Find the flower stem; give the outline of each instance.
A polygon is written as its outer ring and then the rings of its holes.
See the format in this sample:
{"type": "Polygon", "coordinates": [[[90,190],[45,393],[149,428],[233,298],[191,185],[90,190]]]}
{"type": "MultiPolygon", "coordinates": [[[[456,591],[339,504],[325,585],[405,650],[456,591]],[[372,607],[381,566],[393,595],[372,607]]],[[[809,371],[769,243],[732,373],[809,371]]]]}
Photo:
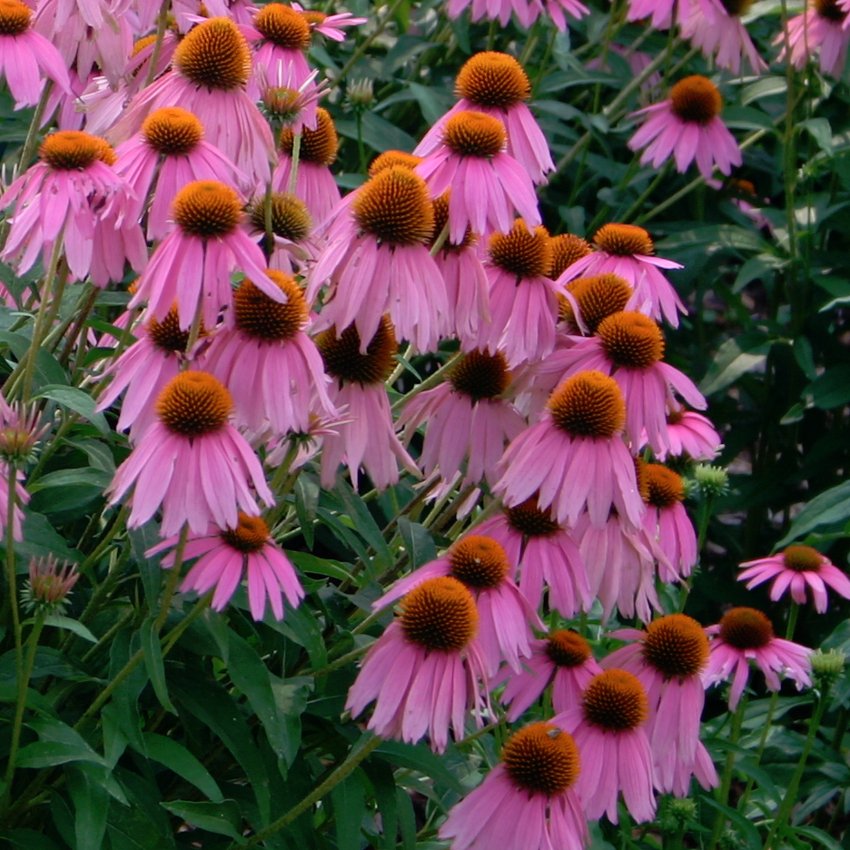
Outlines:
{"type": "Polygon", "coordinates": [[[171,4],[169,0],[162,0],[157,20],[157,26],[155,40],[149,62],[148,70],[145,81],[145,86],[150,85],[154,79],[157,65],[161,51],[168,20],[168,12],[171,4]]]}
{"type": "MultiPolygon", "coordinates": [[[[721,807],[727,807],[734,769],[735,755],[734,748],[727,752],[726,760],[720,786],[717,793],[716,798],[721,807]]],[[[733,748],[737,745],[741,733],[746,705],[746,695],[742,695],[736,710],[733,716],[729,742],[733,748]]],[[[715,818],[710,841],[708,845],[708,850],[715,850],[723,830],[726,820],[723,810],[718,810],[715,818]]]]}
{"type": "Polygon", "coordinates": [[[300,157],[301,140],[302,138],[301,133],[293,133],[293,140],[292,154],[291,158],[292,162],[288,183],[288,190],[289,194],[296,194],[296,188],[300,157]]]}

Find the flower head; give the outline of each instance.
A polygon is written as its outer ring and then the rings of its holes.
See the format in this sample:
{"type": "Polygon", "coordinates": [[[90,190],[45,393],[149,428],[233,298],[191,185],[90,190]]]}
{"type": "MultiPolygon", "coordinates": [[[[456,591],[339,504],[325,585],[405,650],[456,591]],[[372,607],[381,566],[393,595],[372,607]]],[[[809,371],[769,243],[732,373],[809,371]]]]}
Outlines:
{"type": "Polygon", "coordinates": [[[42,611],[46,613],[61,613],[65,607],[72,589],[80,577],[75,565],[68,563],[61,563],[51,555],[44,558],[32,558],[29,565],[29,578],[22,592],[23,603],[28,611],[42,611]]]}

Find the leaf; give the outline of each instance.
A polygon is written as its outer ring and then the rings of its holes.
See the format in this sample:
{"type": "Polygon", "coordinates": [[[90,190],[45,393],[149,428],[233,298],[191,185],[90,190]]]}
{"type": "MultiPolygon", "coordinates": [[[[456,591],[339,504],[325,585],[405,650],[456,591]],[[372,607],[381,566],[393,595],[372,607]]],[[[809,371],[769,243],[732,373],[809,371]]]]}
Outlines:
{"type": "Polygon", "coordinates": [[[741,376],[762,366],[772,343],[761,334],[755,335],[744,334],[736,338],[732,338],[723,343],[715,356],[709,369],[699,386],[701,392],[707,396],[719,392],[738,380],[741,376]]]}
{"type": "Polygon", "coordinates": [[[812,498],[795,518],[786,535],[774,546],[775,550],[782,549],[796,539],[819,527],[844,522],[850,517],[850,481],[846,481],[812,498]]]}
{"type": "Polygon", "coordinates": [[[81,623],[68,617],[52,614],[46,617],[44,621],[44,625],[67,630],[92,643],[97,643],[97,638],[88,628],[81,623]]]}
{"type": "Polygon", "coordinates": [[[722,812],[724,816],[730,820],[737,829],[747,848],[751,850],[762,850],[763,846],[759,832],[753,823],[746,817],[736,810],[721,804],[707,795],[703,795],[701,799],[704,804],[715,810],[722,812]]]}
{"type": "Polygon", "coordinates": [[[294,486],[295,507],[300,529],[308,548],[312,549],[314,545],[315,532],[314,523],[317,513],[320,491],[318,484],[314,478],[305,474],[299,474],[294,486]]]}
{"type": "Polygon", "coordinates": [[[103,414],[96,410],[96,402],[89,394],[75,387],[55,384],[51,384],[41,388],[35,397],[45,398],[56,402],[76,413],[91,423],[104,435],[110,434],[111,430],[103,414]]]}
{"type": "Polygon", "coordinates": [[[829,834],[818,828],[809,826],[800,826],[793,829],[794,833],[814,841],[819,845],[830,850],[844,850],[843,845],[830,836],[829,834]]]}
{"type": "Polygon", "coordinates": [[[400,517],[398,521],[398,529],[408,553],[413,567],[417,567],[436,558],[438,553],[433,539],[427,528],[419,523],[415,523],[404,517],[400,517]]]}
{"type": "Polygon", "coordinates": [[[825,410],[833,409],[845,405],[850,399],[850,364],[840,364],[831,368],[816,378],[804,389],[803,394],[805,398],[810,398],[815,407],[825,410]]]}
{"type": "Polygon", "coordinates": [[[70,762],[85,761],[107,766],[106,760],[92,748],[79,733],[58,719],[50,718],[33,719],[28,725],[39,735],[39,741],[29,744],[19,751],[17,762],[19,767],[37,768],[53,766],[70,762]]]}
{"type": "Polygon", "coordinates": [[[741,91],[741,102],[745,105],[753,102],[762,98],[780,95],[784,95],[787,89],[787,79],[783,76],[761,76],[758,80],[743,87],[741,91]]]}
{"type": "MultiPolygon", "coordinates": [[[[416,141],[413,137],[385,119],[371,112],[365,112],[362,116],[362,141],[375,151],[379,153],[389,149],[412,151],[416,145],[416,141]]],[[[358,136],[356,121],[347,119],[336,121],[336,127],[340,135],[356,140],[358,136]]]]}
{"type": "Polygon", "coordinates": [[[82,770],[69,771],[68,790],[74,805],[75,814],[74,827],[76,841],[74,850],[102,850],[109,805],[109,799],[103,787],[82,770]]]}
{"type": "MultiPolygon", "coordinates": [[[[365,503],[346,481],[342,481],[336,492],[341,496],[346,509],[354,523],[356,530],[375,552],[375,559],[380,570],[386,570],[392,565],[393,559],[382,532],[365,503]]],[[[367,561],[365,565],[369,574],[373,575],[375,570],[367,561]]]]}
{"type": "Polygon", "coordinates": [[[145,667],[158,700],[165,710],[175,715],[178,714],[169,697],[165,674],[164,664],[159,636],[153,629],[153,619],[148,619],[142,625],[140,631],[141,643],[144,654],[145,667]]]}
{"type": "MultiPolygon", "coordinates": [[[[42,347],[36,354],[35,384],[36,388],[43,386],[51,386],[56,385],[63,386],[67,385],[67,376],[55,357],[42,347]]],[[[6,343],[20,363],[26,355],[30,346],[30,338],[24,334],[2,331],[0,335],[0,343],[6,343]]]]}
{"type": "Polygon", "coordinates": [[[215,780],[199,760],[180,743],[170,738],[154,733],[144,733],[144,738],[146,749],[145,755],[149,758],[160,763],[184,779],[199,790],[211,801],[217,803],[224,799],[220,789],[215,780]]]}
{"type": "Polygon", "coordinates": [[[325,576],[345,582],[351,578],[350,566],[340,561],[321,558],[310,553],[292,550],[284,550],[287,557],[303,572],[325,576]]]}
{"type": "Polygon", "coordinates": [[[240,829],[242,820],[239,808],[236,802],[232,800],[224,800],[220,802],[196,802],[179,800],[160,803],[164,808],[189,824],[212,833],[224,835],[234,840],[241,845],[245,843],[245,839],[241,834],[240,829]]]}
{"type": "Polygon", "coordinates": [[[832,128],[827,118],[821,117],[816,117],[801,121],[796,124],[797,131],[805,131],[809,133],[815,141],[819,148],[827,154],[831,154],[833,150],[832,128]]]}
{"type": "Polygon", "coordinates": [[[385,741],[375,751],[377,755],[382,756],[393,765],[409,768],[431,777],[461,795],[464,790],[458,779],[446,766],[443,760],[428,749],[396,741],[385,741]]]}
{"type": "Polygon", "coordinates": [[[338,850],[359,850],[361,843],[361,826],[365,804],[365,793],[361,770],[356,770],[333,789],[330,796],[334,812],[338,850]]]}

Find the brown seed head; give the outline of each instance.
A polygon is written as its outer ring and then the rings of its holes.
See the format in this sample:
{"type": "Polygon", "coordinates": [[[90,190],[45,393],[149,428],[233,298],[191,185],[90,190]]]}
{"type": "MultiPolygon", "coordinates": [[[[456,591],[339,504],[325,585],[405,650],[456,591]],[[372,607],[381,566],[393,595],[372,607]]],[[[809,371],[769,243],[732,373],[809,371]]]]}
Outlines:
{"type": "Polygon", "coordinates": [[[783,552],[783,556],[784,566],[788,569],[800,572],[806,571],[815,572],[819,571],[824,562],[824,556],[812,547],[804,545],[793,545],[786,548],[783,552]]]}
{"type": "Polygon", "coordinates": [[[545,227],[539,226],[530,231],[523,219],[517,218],[511,230],[506,233],[492,233],[489,243],[489,257],[491,263],[521,278],[532,278],[546,275],[551,265],[551,250],[549,233],[545,227]]]}
{"type": "Polygon", "coordinates": [[[548,637],[546,650],[548,658],[559,667],[576,667],[586,662],[591,656],[591,650],[589,645],[583,637],[574,631],[565,629],[552,632],[548,637]]]}
{"type": "Polygon", "coordinates": [[[551,237],[552,264],[547,276],[556,280],[568,267],[583,257],[591,253],[592,247],[586,240],[573,234],[566,233],[551,237]]]}
{"type": "Polygon", "coordinates": [[[598,249],[617,256],[629,256],[638,255],[649,256],[654,253],[654,244],[648,232],[644,229],[635,225],[615,223],[609,223],[601,227],[593,237],[593,242],[598,249]]]}
{"type": "Polygon", "coordinates": [[[709,643],[705,632],[697,621],[685,614],[673,614],[654,620],[647,628],[642,651],[645,661],[659,671],[668,679],[676,678],[680,679],[696,676],[706,664],[709,654],[709,643]]]}
{"type": "Polygon", "coordinates": [[[352,205],[352,211],[359,228],[384,243],[394,246],[409,246],[426,243],[432,236],[434,225],[433,207],[428,189],[423,179],[405,167],[396,166],[382,171],[363,185],[352,205]]]}
{"type": "Polygon", "coordinates": [[[247,279],[243,280],[233,296],[234,315],[236,327],[246,335],[265,342],[282,342],[293,338],[306,326],[309,315],[308,307],[301,288],[291,276],[268,268],[267,274],[287,298],[286,303],[281,303],[273,300],[247,279]]]}
{"type": "Polygon", "coordinates": [[[0,36],[17,36],[23,34],[30,26],[32,12],[26,4],[17,0],[0,0],[0,36]]]}
{"type": "Polygon", "coordinates": [[[484,113],[472,111],[465,111],[454,114],[445,124],[443,131],[443,142],[457,155],[484,158],[491,158],[505,149],[507,138],[504,126],[500,120],[484,113]]]}
{"type": "Polygon", "coordinates": [[[194,27],[179,44],[174,55],[174,65],[183,76],[199,87],[203,86],[209,89],[234,90],[245,85],[249,77],[251,65],[251,53],[246,40],[233,21],[227,18],[212,18],[194,27]]]}
{"type": "MultiPolygon", "coordinates": [[[[306,239],[312,229],[312,219],[305,203],[293,194],[285,193],[273,193],[270,200],[271,228],[273,234],[294,242],[299,242],[306,239]]],[[[266,226],[266,204],[264,198],[260,198],[249,207],[249,216],[252,226],[258,230],[264,231],[266,226]]]]}
{"type": "Polygon", "coordinates": [[[511,528],[527,537],[546,537],[557,533],[561,528],[557,522],[553,520],[549,510],[541,510],[538,505],[538,496],[535,494],[516,506],[505,508],[506,517],[511,528]]]}
{"type": "Polygon", "coordinates": [[[506,554],[502,546],[495,539],[482,535],[468,535],[455,543],[449,551],[448,557],[451,568],[451,575],[472,589],[480,590],[498,587],[507,575],[510,567],[506,554]]]}
{"type": "Polygon", "coordinates": [[[323,359],[328,374],[340,380],[365,384],[382,383],[390,376],[395,365],[394,357],[397,351],[397,343],[393,327],[388,318],[383,317],[376,333],[367,348],[366,354],[359,353],[360,337],[354,325],[349,326],[338,337],[334,329],[323,332],[315,340],[323,359]]]}
{"type": "MultiPolygon", "coordinates": [[[[299,158],[303,161],[328,167],[335,161],[339,147],[339,138],[332,118],[329,112],[321,107],[316,109],[317,121],[315,129],[303,127],[299,154],[299,158]]],[[[285,128],[281,131],[280,140],[280,147],[282,152],[288,156],[292,156],[294,141],[294,135],[292,129],[285,128]]]]}
{"type": "Polygon", "coordinates": [[[304,51],[310,47],[311,36],[309,23],[303,14],[288,6],[278,3],[269,3],[262,8],[255,18],[254,23],[257,29],[265,38],[281,48],[304,51]]]}
{"type": "Polygon", "coordinates": [[[42,143],[39,152],[40,158],[56,171],[84,170],[97,161],[101,161],[108,165],[113,165],[116,160],[114,150],[104,139],[81,131],[69,130],[54,132],[46,137],[42,143]]]}
{"type": "Polygon", "coordinates": [[[490,354],[483,351],[475,350],[464,355],[455,365],[449,373],[449,381],[456,392],[468,396],[476,402],[481,400],[498,398],[506,389],[511,379],[504,356],[501,352],[490,354]]]}
{"type": "Polygon", "coordinates": [[[234,528],[223,531],[220,536],[231,547],[245,554],[249,554],[259,551],[267,544],[269,537],[269,528],[265,521],[259,516],[252,516],[240,511],[238,515],[238,525],[234,528]]]}
{"type": "MultiPolygon", "coordinates": [[[[577,303],[582,320],[590,333],[595,333],[600,323],[607,317],[624,310],[633,293],[633,289],[626,280],[613,273],[574,279],[567,285],[567,289],[577,303]]],[[[572,326],[578,328],[571,303],[565,298],[560,301],[559,310],[560,318],[572,326]]]]}
{"type": "Polygon", "coordinates": [[[636,369],[645,369],[660,361],[664,353],[664,337],[657,323],[649,317],[641,313],[633,311],[622,311],[608,316],[600,322],[596,332],[608,357],[618,366],[636,369]]]}
{"type": "Polygon", "coordinates": [[[772,624],[765,614],[755,609],[747,607],[735,607],[728,611],[722,618],[720,622],[720,636],[723,641],[731,646],[742,650],[763,648],[773,639],[774,635],[772,624]]]}
{"type": "Polygon", "coordinates": [[[193,150],[201,140],[203,135],[203,127],[199,120],[190,112],[179,107],[165,107],[150,114],[142,124],[141,132],[147,143],[162,155],[183,155],[193,150]]]}
{"type": "Polygon", "coordinates": [[[503,747],[502,758],[508,776],[521,791],[551,796],[561,794],[574,784],[579,774],[580,766],[579,752],[571,735],[557,726],[544,722],[538,722],[527,726],[512,735],[503,747]]]}
{"type": "Polygon", "coordinates": [[[371,163],[368,168],[368,176],[373,177],[382,171],[394,167],[405,167],[412,170],[423,161],[422,157],[417,156],[413,154],[398,150],[388,150],[379,154],[371,163]]]}
{"type": "Polygon", "coordinates": [[[188,437],[197,437],[223,429],[234,406],[229,392],[219,380],[209,373],[198,371],[183,371],[170,380],[161,392],[156,402],[156,412],[162,422],[173,432],[188,437]]]}
{"type": "Polygon", "coordinates": [[[238,226],[242,217],[242,204],[235,190],[219,181],[196,181],[188,184],[176,194],[172,207],[172,213],[175,221],[184,233],[204,238],[212,238],[224,236],[234,231],[238,226]]]}
{"type": "Polygon", "coordinates": [[[664,465],[640,461],[637,466],[637,473],[639,486],[644,502],[656,508],[662,509],[671,507],[683,501],[685,497],[685,490],[682,477],[664,465]]]}
{"type": "Polygon", "coordinates": [[[615,380],[600,372],[591,370],[582,372],[567,379],[553,392],[547,404],[555,425],[572,436],[595,438],[610,438],[621,432],[625,422],[625,405],[622,394],[615,380]]]}
{"type": "Polygon", "coordinates": [[[648,700],[644,689],[639,680],[631,673],[618,669],[609,669],[593,678],[583,694],[583,702],[584,714],[587,721],[606,730],[613,731],[623,731],[636,728],[646,721],[648,714],[648,700]]]}
{"type": "Polygon", "coordinates": [[[476,54],[467,61],[461,69],[456,79],[456,94],[479,106],[508,108],[528,99],[531,94],[531,86],[528,76],[515,58],[503,53],[488,51],[476,54]]]}
{"type": "Polygon", "coordinates": [[[478,622],[478,613],[472,594],[459,580],[449,577],[437,577],[425,581],[409,592],[402,600],[400,620],[403,631],[409,640],[433,651],[456,652],[464,649],[477,632],[478,622]]]}
{"type": "Polygon", "coordinates": [[[716,86],[704,76],[694,75],[685,78],[676,83],[670,90],[670,96],[673,112],[683,121],[696,123],[702,125],[707,124],[720,114],[723,104],[722,98],[716,86]]]}

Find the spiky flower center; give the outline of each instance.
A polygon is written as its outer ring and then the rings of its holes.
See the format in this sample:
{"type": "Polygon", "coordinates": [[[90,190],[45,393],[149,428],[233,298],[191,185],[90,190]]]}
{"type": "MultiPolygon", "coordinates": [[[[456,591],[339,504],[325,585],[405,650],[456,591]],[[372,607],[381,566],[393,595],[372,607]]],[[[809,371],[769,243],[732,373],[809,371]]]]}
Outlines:
{"type": "MultiPolygon", "coordinates": [[[[623,311],[634,291],[626,280],[617,275],[611,273],[576,279],[567,284],[567,290],[573,297],[578,306],[581,318],[590,333],[596,333],[600,323],[609,316],[623,311]]],[[[571,325],[577,325],[572,306],[566,298],[560,302],[560,317],[571,325]]]]}
{"type": "Polygon", "coordinates": [[[578,749],[571,735],[553,724],[540,722],[528,725],[511,736],[503,747],[502,758],[507,774],[516,786],[522,791],[545,794],[550,796],[562,793],[573,785],[579,774],[580,762],[578,749]]]}
{"type": "Polygon", "coordinates": [[[788,569],[799,572],[807,571],[816,572],[820,570],[824,559],[820,552],[812,547],[804,545],[793,545],[786,548],[783,552],[783,558],[784,566],[788,569]]]}
{"type": "Polygon", "coordinates": [[[304,51],[309,48],[311,39],[309,23],[301,12],[279,3],[270,3],[263,7],[256,17],[254,23],[257,29],[265,38],[281,48],[304,51]]]}
{"type": "MultiPolygon", "coordinates": [[[[339,140],[335,125],[328,111],[319,106],[316,111],[317,120],[315,129],[311,129],[305,126],[302,130],[299,154],[300,160],[328,167],[335,161],[339,146],[339,140]]],[[[294,135],[292,129],[285,128],[281,131],[280,140],[280,147],[282,152],[288,156],[292,156],[294,143],[294,135]]]]}
{"type": "Polygon", "coordinates": [[[365,354],[361,354],[359,350],[361,340],[355,325],[348,326],[338,337],[334,329],[329,329],[318,336],[315,341],[323,359],[327,372],[339,380],[364,384],[382,383],[389,377],[394,367],[394,356],[397,350],[397,343],[393,327],[386,317],[382,317],[379,327],[369,344],[365,354]]]}
{"type": "Polygon", "coordinates": [[[413,154],[398,150],[387,150],[378,155],[371,163],[368,168],[368,176],[373,177],[382,171],[396,166],[405,167],[412,170],[423,161],[422,158],[413,154]]]}
{"type": "Polygon", "coordinates": [[[707,124],[720,114],[723,105],[722,98],[716,86],[708,79],[699,75],[692,75],[677,82],[670,90],[670,96],[673,112],[684,121],[703,125],[707,124]]]}
{"type": "Polygon", "coordinates": [[[546,652],[549,659],[558,666],[567,668],[579,666],[586,662],[591,656],[591,650],[589,645],[583,637],[574,631],[563,629],[551,633],[547,638],[546,652]]]}
{"type": "Polygon", "coordinates": [[[98,160],[112,166],[116,159],[113,149],[104,139],[81,131],[68,130],[54,132],[46,137],[42,143],[39,152],[40,158],[52,168],[60,171],[85,170],[98,160]]]}
{"type": "Polygon", "coordinates": [[[708,638],[699,623],[689,616],[682,614],[672,614],[655,620],[647,627],[642,649],[644,660],[668,678],[684,678],[697,675],[703,668],[708,660],[709,652],[708,638]]]}
{"type": "Polygon", "coordinates": [[[183,371],[170,380],[161,392],[156,403],[156,412],[162,422],[173,432],[188,437],[196,437],[219,430],[224,427],[233,408],[232,398],[229,392],[219,380],[209,373],[198,371],[183,371]]]}
{"type": "Polygon", "coordinates": [[[552,519],[549,510],[541,510],[538,505],[538,495],[533,495],[518,505],[505,509],[506,517],[511,528],[527,537],[545,537],[553,535],[561,529],[558,523],[552,519]]]}
{"type": "Polygon", "coordinates": [[[235,190],[219,181],[195,181],[188,184],[177,193],[173,202],[172,213],[175,221],[184,233],[204,238],[213,238],[227,235],[236,229],[242,216],[242,204],[235,190]]]}
{"type": "Polygon", "coordinates": [[[312,10],[301,10],[300,13],[308,23],[312,26],[320,25],[326,20],[327,16],[326,14],[320,11],[312,10]]]}
{"type": "Polygon", "coordinates": [[[147,333],[153,344],[166,353],[171,354],[185,352],[189,339],[189,329],[181,330],[179,322],[177,307],[172,307],[162,320],[150,319],[146,326],[147,333]]]}
{"type": "Polygon", "coordinates": [[[583,703],[584,715],[587,721],[608,731],[623,731],[633,729],[644,723],[648,715],[648,700],[644,689],[639,680],[631,673],[618,669],[609,669],[591,679],[583,695],[583,703]]]}
{"type": "Polygon", "coordinates": [[[198,145],[203,135],[203,127],[200,121],[190,112],[179,107],[165,107],[154,112],[146,118],[142,125],[141,132],[147,143],[162,155],[181,155],[189,153],[198,145]]]}
{"type": "Polygon", "coordinates": [[[502,546],[495,539],[481,535],[468,535],[456,543],[449,551],[448,556],[452,576],[473,589],[487,589],[499,586],[507,575],[510,567],[507,556],[502,546]]]}
{"type": "Polygon", "coordinates": [[[475,402],[486,399],[494,399],[500,396],[508,386],[510,376],[504,356],[501,352],[491,354],[476,349],[463,356],[452,369],[449,375],[449,381],[456,392],[468,396],[475,402]]]}
{"type": "Polygon", "coordinates": [[[267,342],[280,342],[291,339],[306,326],[309,313],[307,304],[300,287],[292,277],[279,271],[268,269],[267,274],[286,297],[286,304],[273,300],[248,279],[244,279],[233,295],[234,314],[236,327],[248,336],[267,342]]]}
{"type": "Polygon", "coordinates": [[[193,28],[179,44],[174,55],[174,64],[183,76],[199,87],[204,86],[209,89],[234,90],[245,85],[249,76],[251,65],[251,54],[247,41],[234,22],[227,18],[213,18],[193,28]]]}
{"type": "Polygon", "coordinates": [[[461,651],[477,633],[478,613],[473,596],[463,583],[452,577],[438,577],[427,580],[410,591],[402,600],[400,620],[403,631],[409,640],[431,650],[453,652],[461,651]]]}
{"type": "MultiPolygon", "coordinates": [[[[270,198],[270,221],[272,234],[295,242],[300,242],[308,236],[312,228],[312,219],[305,203],[293,194],[283,193],[273,193],[270,198]]],[[[260,198],[252,204],[248,211],[251,223],[257,230],[266,231],[266,203],[264,198],[260,198]]]]}
{"type": "Polygon", "coordinates": [[[552,263],[548,276],[553,279],[557,279],[571,265],[592,251],[591,245],[584,239],[573,234],[566,233],[551,237],[552,263]]]}
{"type": "Polygon", "coordinates": [[[269,536],[269,528],[265,521],[259,516],[252,516],[240,511],[238,515],[238,522],[236,528],[224,530],[219,536],[230,546],[243,553],[248,554],[260,551],[267,543],[269,536]]]}
{"type": "Polygon", "coordinates": [[[598,325],[597,334],[608,357],[618,366],[645,370],[661,359],[664,353],[664,337],[657,323],[642,313],[631,311],[622,311],[606,317],[598,325]]]}
{"type": "Polygon", "coordinates": [[[667,467],[660,464],[640,462],[638,466],[638,481],[642,497],[646,503],[656,508],[662,509],[671,507],[683,501],[685,497],[685,490],[683,481],[681,476],[667,467]]]}
{"type": "Polygon", "coordinates": [[[493,233],[489,242],[489,257],[492,264],[520,278],[532,278],[546,275],[551,265],[551,250],[549,233],[545,227],[539,226],[530,231],[522,218],[518,218],[508,233],[493,233]]]}
{"type": "Polygon", "coordinates": [[[515,58],[507,54],[491,51],[485,51],[472,56],[462,67],[456,79],[456,92],[458,96],[480,106],[508,108],[528,99],[531,94],[531,86],[527,74],[515,58]]]}
{"type": "Polygon", "coordinates": [[[453,152],[461,156],[491,158],[504,149],[507,137],[504,125],[498,119],[480,112],[464,111],[451,116],[446,123],[443,130],[443,141],[453,152]]]}
{"type": "Polygon", "coordinates": [[[621,431],[625,423],[625,405],[622,394],[615,380],[595,370],[588,370],[573,376],[562,383],[550,396],[547,405],[555,425],[566,432],[577,437],[610,438],[621,431]]]}
{"type": "Polygon", "coordinates": [[[639,255],[648,256],[654,254],[654,244],[648,232],[644,229],[635,225],[615,223],[608,223],[600,228],[593,237],[593,241],[598,249],[617,256],[628,256],[639,255]]]}
{"type": "Polygon", "coordinates": [[[837,0],[812,0],[812,5],[816,12],[820,17],[832,22],[839,23],[845,21],[846,13],[837,0]]]}
{"type": "Polygon", "coordinates": [[[31,10],[24,3],[17,0],[0,0],[0,35],[7,36],[14,36],[21,35],[29,28],[32,14],[31,10]]]}
{"type": "Polygon", "coordinates": [[[362,186],[352,206],[353,215],[360,229],[372,235],[381,242],[394,246],[409,246],[426,243],[433,233],[434,223],[433,207],[428,189],[423,179],[405,167],[397,166],[382,171],[362,186]]]}
{"type": "Polygon", "coordinates": [[[760,611],[747,607],[735,607],[728,611],[722,618],[720,622],[720,637],[726,643],[741,650],[762,648],[771,642],[774,636],[772,624],[768,617],[760,611]]]}

